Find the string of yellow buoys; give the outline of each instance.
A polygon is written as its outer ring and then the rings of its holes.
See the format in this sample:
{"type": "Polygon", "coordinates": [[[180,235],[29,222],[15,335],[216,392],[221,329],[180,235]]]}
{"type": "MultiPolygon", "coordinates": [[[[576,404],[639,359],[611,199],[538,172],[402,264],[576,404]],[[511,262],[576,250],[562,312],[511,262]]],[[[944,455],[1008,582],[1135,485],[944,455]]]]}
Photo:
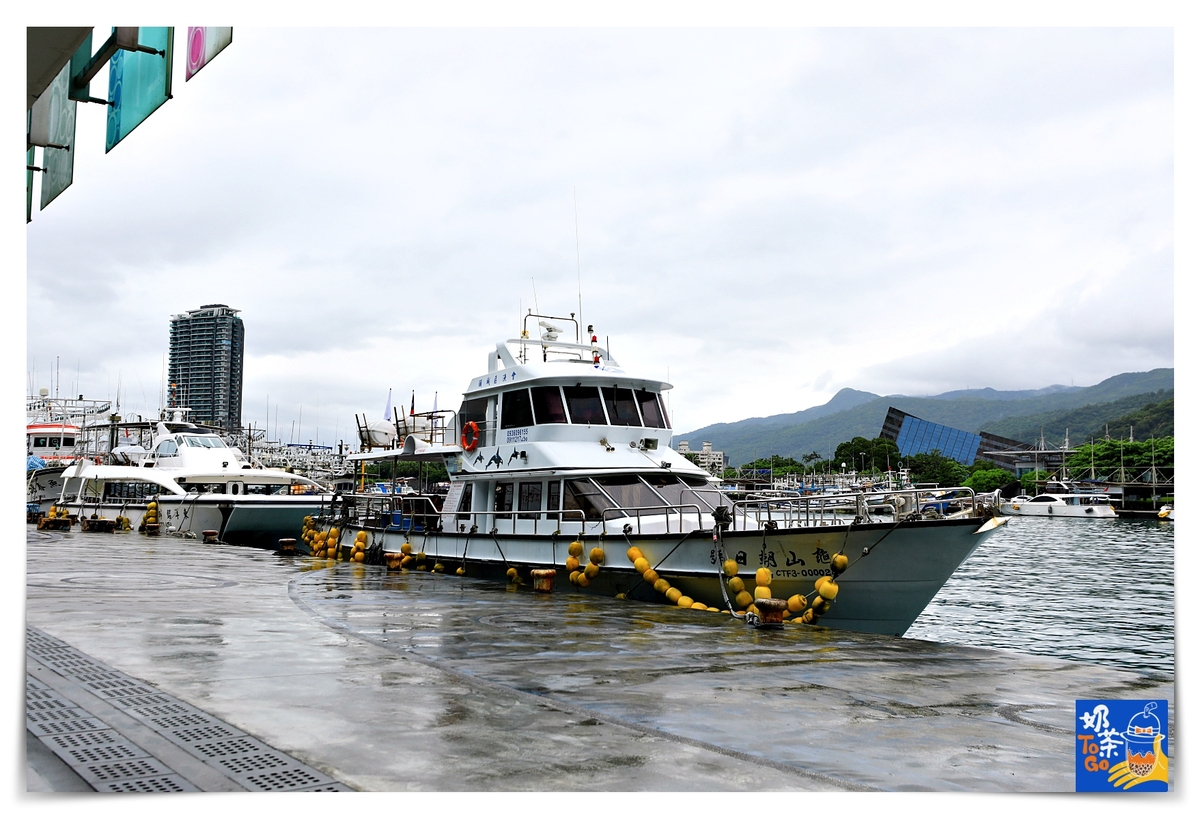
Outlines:
{"type": "MultiPolygon", "coordinates": [[[[830,573],[817,578],[814,583],[814,591],[807,594],[795,594],[786,599],[787,608],[782,617],[789,618],[800,615],[797,621],[807,624],[815,624],[829,608],[840,590],[835,580],[849,565],[849,558],[840,552],[831,558],[830,573]],[[811,603],[808,597],[815,597],[811,603]]],[[[746,590],[744,581],[738,576],[738,564],[730,558],[722,566],[727,588],[734,596],[734,604],[743,609],[735,612],[740,615],[750,612],[759,615],[755,600],[775,598],[771,590],[772,572],[767,568],[758,568],[755,573],[755,588],[753,594],[746,590]]]]}
{"type": "MultiPolygon", "coordinates": [[[[568,546],[568,556],[565,562],[565,567],[569,574],[569,582],[579,587],[588,587],[593,579],[598,575],[606,557],[604,550],[599,546],[591,549],[588,555],[588,563],[581,569],[581,560],[584,550],[584,544],[577,540],[571,542],[568,546]]],[[[511,574],[514,569],[510,569],[511,574]]]]}
{"type": "Polygon", "coordinates": [[[672,585],[665,578],[661,578],[637,546],[631,546],[626,553],[627,558],[632,562],[635,570],[642,574],[643,581],[652,586],[655,591],[666,597],[668,601],[681,608],[714,612],[719,612],[719,609],[694,600],[672,585]]]}

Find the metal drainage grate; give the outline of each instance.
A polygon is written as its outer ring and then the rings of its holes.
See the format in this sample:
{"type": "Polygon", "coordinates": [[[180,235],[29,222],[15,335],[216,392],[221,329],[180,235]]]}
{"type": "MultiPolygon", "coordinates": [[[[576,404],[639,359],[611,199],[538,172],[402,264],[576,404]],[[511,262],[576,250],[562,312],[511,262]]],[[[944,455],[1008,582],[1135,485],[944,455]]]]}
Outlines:
{"type": "MultiPolygon", "coordinates": [[[[141,721],[184,750],[247,789],[261,791],[353,791],[346,786],[208,714],[105,665],[40,632],[27,628],[28,653],[61,674],[79,683],[110,704],[141,721]]],[[[196,790],[187,781],[125,737],[31,676],[27,676],[27,727],[80,774],[97,790],[108,792],[175,792],[196,790]]]]}
{"type": "Polygon", "coordinates": [[[193,792],[198,790],[181,777],[177,775],[166,775],[150,778],[112,782],[94,785],[98,792],[126,793],[156,793],[193,792]]]}

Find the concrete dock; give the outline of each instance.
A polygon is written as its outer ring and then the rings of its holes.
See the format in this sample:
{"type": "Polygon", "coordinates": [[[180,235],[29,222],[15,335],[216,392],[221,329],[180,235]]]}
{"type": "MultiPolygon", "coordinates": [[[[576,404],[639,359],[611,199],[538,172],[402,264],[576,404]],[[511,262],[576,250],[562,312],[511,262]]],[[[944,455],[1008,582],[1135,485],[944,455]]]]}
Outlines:
{"type": "MultiPolygon", "coordinates": [[[[478,580],[292,557],[247,548],[133,534],[40,533],[27,531],[27,674],[34,699],[58,699],[80,719],[96,718],[162,778],[174,776],[179,789],[253,789],[253,773],[218,763],[172,733],[161,712],[187,713],[249,742],[239,759],[270,758],[292,777],[269,789],[718,791],[803,790],[1074,791],[1074,699],[1167,698],[1174,728],[1174,678],[1039,657],[794,625],[759,632],[725,615],[566,593],[548,595],[478,580]],[[114,698],[87,680],[112,678],[130,694],[114,698]],[[135,685],[161,700],[137,705],[135,685]]],[[[26,782],[30,790],[96,789],[95,782],[63,763],[29,721],[26,782]]]]}

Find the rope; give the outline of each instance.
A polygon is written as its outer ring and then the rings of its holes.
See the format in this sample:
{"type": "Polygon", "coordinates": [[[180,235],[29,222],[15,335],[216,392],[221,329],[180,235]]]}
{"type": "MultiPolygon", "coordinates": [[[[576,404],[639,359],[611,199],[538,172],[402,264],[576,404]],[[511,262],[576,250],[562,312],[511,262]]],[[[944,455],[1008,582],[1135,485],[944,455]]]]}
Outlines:
{"type": "Polygon", "coordinates": [[[491,534],[504,563],[506,567],[506,569],[510,567],[508,562],[500,546],[497,535],[497,530],[494,528],[491,532],[491,534]]]}

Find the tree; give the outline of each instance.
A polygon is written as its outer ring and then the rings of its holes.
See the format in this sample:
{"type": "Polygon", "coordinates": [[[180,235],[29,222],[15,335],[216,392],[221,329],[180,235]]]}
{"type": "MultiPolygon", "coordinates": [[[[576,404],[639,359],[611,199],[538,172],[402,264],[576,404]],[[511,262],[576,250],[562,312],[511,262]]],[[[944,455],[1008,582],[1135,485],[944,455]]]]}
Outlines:
{"type": "Polygon", "coordinates": [[[909,455],[905,462],[911,472],[910,477],[914,483],[935,483],[942,487],[962,485],[968,476],[968,469],[956,460],[945,457],[936,449],[929,453],[909,455]]]}
{"type": "Polygon", "coordinates": [[[899,450],[894,441],[879,437],[870,440],[859,436],[839,445],[835,451],[834,462],[838,464],[845,462],[848,468],[857,471],[885,471],[889,463],[894,466],[900,458],[899,450]]]}
{"type": "Polygon", "coordinates": [[[974,470],[963,484],[979,493],[986,493],[994,491],[1012,482],[1016,479],[1013,474],[1004,468],[989,468],[974,470]]]}

